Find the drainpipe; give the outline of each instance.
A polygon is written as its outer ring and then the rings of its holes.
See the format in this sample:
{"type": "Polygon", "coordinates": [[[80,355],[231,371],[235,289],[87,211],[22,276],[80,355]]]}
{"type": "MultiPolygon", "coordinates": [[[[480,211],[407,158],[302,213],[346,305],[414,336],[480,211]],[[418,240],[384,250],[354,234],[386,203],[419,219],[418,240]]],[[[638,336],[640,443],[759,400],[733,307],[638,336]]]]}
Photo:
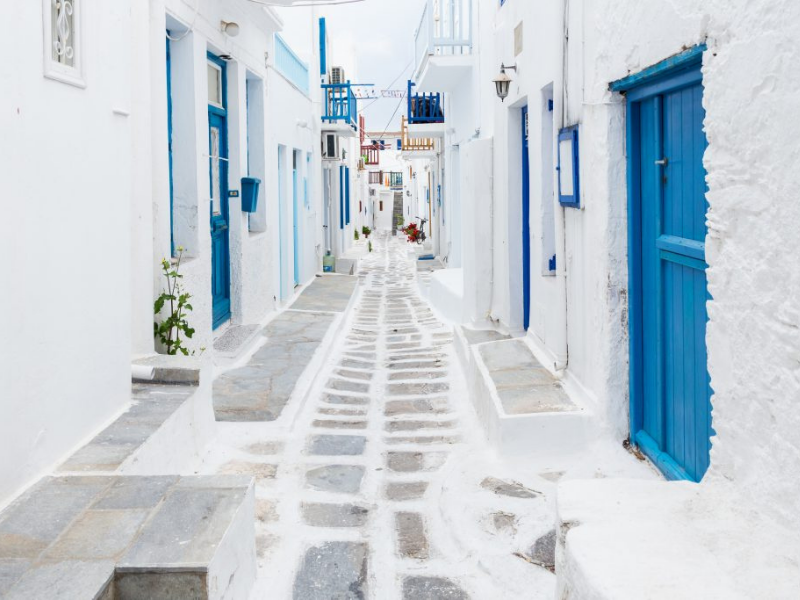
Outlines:
{"type": "MultiPolygon", "coordinates": [[[[556,179],[554,198],[554,215],[556,250],[556,308],[553,316],[556,333],[552,346],[554,357],[554,370],[559,371],[567,368],[569,359],[568,352],[568,308],[566,258],[566,236],[565,209],[559,204],[557,195],[558,181],[556,179]]],[[[570,0],[562,0],[561,27],[563,35],[558,56],[559,64],[554,89],[554,123],[561,125],[556,129],[553,144],[553,156],[557,158],[557,139],[558,129],[568,125],[568,82],[566,78],[568,54],[569,34],[567,20],[570,0]]],[[[557,164],[556,158],[553,164],[557,164]]]]}

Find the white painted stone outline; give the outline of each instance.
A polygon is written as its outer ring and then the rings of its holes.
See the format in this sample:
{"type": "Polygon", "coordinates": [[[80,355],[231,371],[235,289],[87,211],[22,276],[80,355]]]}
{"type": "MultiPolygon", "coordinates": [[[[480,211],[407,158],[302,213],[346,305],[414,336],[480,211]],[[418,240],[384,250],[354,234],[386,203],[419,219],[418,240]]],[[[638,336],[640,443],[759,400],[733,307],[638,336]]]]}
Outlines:
{"type": "Polygon", "coordinates": [[[82,33],[83,0],[42,0],[43,44],[43,73],[45,77],[78,87],[85,88],[86,84],[84,73],[82,33]],[[62,9],[72,11],[72,28],[61,29],[60,31],[54,31],[52,22],[53,12],[59,3],[62,9]],[[54,44],[66,44],[66,51],[72,51],[73,65],[69,66],[52,59],[54,44]]]}

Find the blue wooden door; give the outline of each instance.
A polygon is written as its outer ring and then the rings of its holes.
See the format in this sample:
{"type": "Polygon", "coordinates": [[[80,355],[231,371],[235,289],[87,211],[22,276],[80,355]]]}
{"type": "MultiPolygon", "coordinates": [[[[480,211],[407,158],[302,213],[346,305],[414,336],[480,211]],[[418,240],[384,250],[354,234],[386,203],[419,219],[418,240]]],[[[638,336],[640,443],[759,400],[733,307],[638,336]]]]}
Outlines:
{"type": "Polygon", "coordinates": [[[231,313],[230,286],[229,206],[228,189],[228,154],[225,88],[225,62],[209,54],[208,64],[209,90],[208,116],[209,120],[209,161],[210,195],[211,267],[211,278],[213,313],[213,329],[228,321],[231,313]]]}
{"type": "Polygon", "coordinates": [[[298,187],[299,183],[297,167],[297,152],[293,152],[293,169],[292,173],[293,189],[293,250],[294,262],[293,266],[294,282],[294,286],[299,285],[300,281],[300,264],[299,257],[300,245],[299,240],[300,232],[298,218],[299,220],[299,209],[298,205],[299,199],[299,192],[298,187]]]}
{"type": "Polygon", "coordinates": [[[531,286],[530,251],[530,185],[528,120],[529,116],[528,107],[524,106],[521,111],[522,121],[522,237],[522,266],[523,318],[524,330],[528,330],[530,322],[530,308],[531,300],[530,296],[531,286]]]}
{"type": "Polygon", "coordinates": [[[287,285],[286,278],[286,267],[284,263],[285,242],[286,236],[284,220],[284,187],[283,176],[284,148],[279,145],[278,154],[278,184],[279,240],[279,298],[283,300],[286,296],[287,285]]]}
{"type": "Polygon", "coordinates": [[[706,331],[708,298],[705,255],[706,215],[707,210],[705,172],[702,160],[707,143],[703,129],[704,118],[702,77],[698,66],[629,94],[634,141],[632,157],[639,194],[638,214],[631,215],[638,225],[638,241],[632,246],[636,296],[640,301],[636,331],[634,368],[640,370],[631,377],[638,387],[633,394],[639,405],[633,407],[633,429],[637,443],[669,478],[700,481],[709,466],[711,429],[710,381],[707,368],[706,331]]]}

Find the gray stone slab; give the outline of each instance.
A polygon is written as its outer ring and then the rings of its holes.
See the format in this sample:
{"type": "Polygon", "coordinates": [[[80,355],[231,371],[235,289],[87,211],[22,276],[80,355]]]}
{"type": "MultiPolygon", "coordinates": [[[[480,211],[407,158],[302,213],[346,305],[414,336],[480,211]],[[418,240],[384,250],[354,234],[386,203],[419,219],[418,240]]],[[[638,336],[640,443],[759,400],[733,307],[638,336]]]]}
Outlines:
{"type": "Polygon", "coordinates": [[[333,394],[326,394],[322,397],[322,401],[331,404],[338,405],[361,406],[365,406],[369,404],[369,398],[363,397],[350,396],[333,394]]]}
{"type": "Polygon", "coordinates": [[[201,488],[203,481],[196,481],[193,487],[176,486],[166,498],[150,521],[146,524],[139,537],[121,559],[118,568],[124,571],[134,570],[139,571],[157,568],[162,570],[180,567],[207,567],[247,493],[247,487],[226,488],[222,487],[201,488]]]}
{"type": "Polygon", "coordinates": [[[152,508],[142,509],[112,510],[90,510],[82,514],[58,539],[43,555],[44,560],[84,560],[115,559],[125,551],[139,532],[152,508]]]}
{"type": "Polygon", "coordinates": [[[496,388],[499,390],[511,388],[517,388],[525,386],[552,385],[555,383],[555,379],[547,370],[542,367],[502,370],[492,372],[492,378],[496,388]]]}
{"type": "Polygon", "coordinates": [[[100,600],[106,591],[114,575],[114,561],[61,561],[43,563],[35,566],[24,574],[3,598],[9,600],[100,600]]]}
{"type": "Polygon", "coordinates": [[[486,490],[493,492],[498,495],[523,499],[530,499],[538,497],[542,494],[535,490],[530,489],[515,481],[506,481],[493,477],[487,477],[481,483],[481,487],[486,490]]]}
{"type": "Polygon", "coordinates": [[[261,328],[258,324],[232,326],[221,336],[214,341],[213,346],[216,352],[236,355],[250,339],[252,339],[261,328]]]}
{"type": "Polygon", "coordinates": [[[14,559],[35,558],[67,528],[74,519],[91,505],[94,500],[114,481],[110,478],[98,477],[48,477],[36,484],[13,503],[0,514],[0,558],[14,559]]]}
{"type": "Polygon", "coordinates": [[[398,555],[404,558],[411,558],[421,560],[429,559],[430,551],[428,540],[426,534],[422,515],[420,513],[408,512],[400,512],[395,515],[395,527],[397,539],[397,551],[398,555]]]}
{"type": "Polygon", "coordinates": [[[518,388],[502,389],[497,391],[499,397],[505,413],[511,415],[530,414],[552,412],[567,412],[579,410],[557,383],[549,385],[543,385],[527,386],[518,388]]]}
{"type": "Polygon", "coordinates": [[[257,455],[276,455],[281,453],[284,448],[284,443],[279,441],[267,441],[263,442],[259,442],[251,444],[244,448],[244,451],[250,454],[257,455]]]}
{"type": "Polygon", "coordinates": [[[395,501],[402,501],[415,500],[424,497],[429,485],[429,482],[390,482],[386,484],[385,495],[387,499],[395,501]]]}
{"type": "Polygon", "coordinates": [[[471,345],[495,341],[508,340],[512,338],[508,335],[492,330],[477,330],[464,327],[462,331],[467,341],[471,345]]]}
{"type": "Polygon", "coordinates": [[[541,368],[540,364],[526,344],[520,340],[505,341],[489,343],[479,346],[478,351],[486,367],[490,372],[494,371],[512,369],[518,369],[541,368]]]}
{"type": "Polygon", "coordinates": [[[496,531],[501,532],[509,532],[515,535],[518,518],[514,514],[501,511],[499,512],[492,513],[492,523],[496,531]]]}
{"type": "Polygon", "coordinates": [[[402,588],[403,600],[469,600],[469,595],[455,583],[448,579],[439,577],[428,577],[414,576],[404,578],[402,588]]]}
{"type": "Polygon", "coordinates": [[[155,354],[134,360],[134,364],[153,367],[153,377],[150,381],[134,380],[138,383],[147,385],[162,384],[189,386],[198,386],[205,359],[194,356],[174,356],[159,354],[155,354]]]}
{"type": "Polygon", "coordinates": [[[369,514],[369,508],[353,504],[302,503],[301,508],[303,519],[306,524],[318,527],[345,528],[361,527],[366,524],[369,514]]]}
{"type": "Polygon", "coordinates": [[[370,372],[361,371],[357,371],[350,369],[337,369],[335,372],[338,376],[346,378],[359,380],[364,381],[369,381],[373,378],[373,374],[370,372]]]}
{"type": "Polygon", "coordinates": [[[449,391],[449,384],[437,382],[435,383],[393,383],[387,385],[387,391],[389,395],[425,395],[441,393],[449,391]]]}
{"type": "Polygon", "coordinates": [[[309,549],[304,557],[293,586],[293,600],[363,600],[368,597],[368,547],[365,543],[347,542],[329,542],[309,549]]]}
{"type": "Polygon", "coordinates": [[[92,505],[92,509],[101,510],[142,509],[153,508],[159,503],[169,488],[179,480],[178,476],[148,476],[144,477],[126,476],[118,478],[96,502],[92,505]]]}
{"type": "Polygon", "coordinates": [[[220,474],[248,475],[255,477],[257,482],[261,482],[275,478],[277,473],[278,466],[276,464],[239,460],[233,460],[223,465],[219,470],[220,474]]]}
{"type": "Polygon", "coordinates": [[[415,472],[422,471],[425,467],[425,454],[421,452],[389,452],[386,459],[388,469],[397,472],[415,472]]]}
{"type": "Polygon", "coordinates": [[[326,387],[333,390],[351,392],[368,394],[371,386],[367,383],[363,383],[334,378],[327,382],[326,387]]]}
{"type": "Polygon", "coordinates": [[[358,407],[356,408],[334,408],[322,407],[317,410],[318,414],[326,416],[365,416],[367,413],[367,409],[358,407]]]}
{"type": "Polygon", "coordinates": [[[365,471],[365,467],[354,465],[329,465],[312,469],[306,472],[306,482],[308,486],[314,489],[322,491],[354,494],[359,492],[365,471]]]}
{"type": "Polygon", "coordinates": [[[405,361],[388,362],[386,367],[392,370],[423,369],[442,369],[447,365],[447,361],[443,360],[413,360],[405,361]]]}
{"type": "Polygon", "coordinates": [[[554,572],[555,566],[556,533],[555,529],[537,539],[529,551],[528,556],[531,562],[554,572]]]}
{"type": "Polygon", "coordinates": [[[308,453],[312,455],[327,456],[350,456],[361,455],[365,452],[366,438],[362,436],[334,435],[319,435],[311,437],[309,445],[308,453]]]}
{"type": "Polygon", "coordinates": [[[367,421],[363,420],[326,420],[318,419],[312,422],[312,426],[316,428],[345,430],[364,430],[367,426],[367,421]]]}
{"type": "Polygon", "coordinates": [[[78,450],[64,463],[59,467],[58,472],[101,472],[116,471],[120,466],[141,444],[144,440],[137,442],[131,442],[122,444],[106,443],[90,443],[78,450]]]}
{"type": "Polygon", "coordinates": [[[28,559],[0,559],[0,598],[4,598],[9,589],[18,581],[31,565],[32,561],[28,559]]]}
{"type": "Polygon", "coordinates": [[[371,369],[375,368],[375,361],[365,361],[353,359],[343,359],[339,364],[343,367],[347,368],[366,369],[371,369]]]}
{"type": "Polygon", "coordinates": [[[403,381],[426,380],[432,380],[445,378],[448,375],[446,371],[407,371],[403,372],[398,372],[390,373],[389,378],[388,376],[389,381],[403,381]]]}
{"type": "Polygon", "coordinates": [[[203,571],[181,571],[179,572],[127,572],[117,573],[115,579],[115,588],[116,594],[112,600],[205,600],[209,599],[208,582],[208,574],[203,571]]]}
{"type": "Polygon", "coordinates": [[[384,438],[384,442],[389,445],[414,444],[424,445],[441,444],[451,445],[459,442],[459,438],[456,436],[388,436],[384,438]]]}
{"type": "Polygon", "coordinates": [[[390,421],[385,424],[385,430],[388,432],[401,432],[416,431],[428,429],[452,429],[456,423],[455,421],[441,421],[419,420],[399,420],[397,421],[390,421]]]}
{"type": "Polygon", "coordinates": [[[269,523],[278,521],[279,517],[277,510],[277,502],[274,500],[260,498],[255,500],[255,515],[258,522],[263,523],[269,523]]]}
{"type": "Polygon", "coordinates": [[[442,414],[448,412],[449,408],[446,398],[433,398],[431,399],[399,400],[387,401],[384,406],[384,414],[387,416],[410,415],[429,414],[442,414]]]}

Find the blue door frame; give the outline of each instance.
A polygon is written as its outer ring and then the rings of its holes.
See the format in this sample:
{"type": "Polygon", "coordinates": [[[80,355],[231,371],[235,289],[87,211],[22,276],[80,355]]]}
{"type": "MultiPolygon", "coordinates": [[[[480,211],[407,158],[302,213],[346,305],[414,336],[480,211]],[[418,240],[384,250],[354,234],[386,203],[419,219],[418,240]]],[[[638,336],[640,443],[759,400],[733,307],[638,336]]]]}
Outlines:
{"type": "Polygon", "coordinates": [[[173,166],[173,148],[172,144],[173,122],[172,90],[171,81],[171,75],[172,71],[171,62],[171,43],[169,37],[169,30],[167,30],[166,45],[166,72],[167,94],[168,142],[169,177],[170,199],[170,232],[171,256],[175,256],[174,231],[174,189],[173,166]]]}
{"type": "Polygon", "coordinates": [[[530,325],[531,283],[530,252],[530,181],[529,154],[528,115],[528,105],[521,109],[522,125],[522,215],[522,255],[523,321],[524,330],[527,331],[530,325]]]}
{"type": "Polygon", "coordinates": [[[227,100],[226,65],[222,59],[210,53],[207,56],[209,62],[218,66],[221,71],[221,86],[222,98],[221,107],[208,103],[209,137],[209,157],[210,207],[210,226],[212,246],[211,269],[211,277],[214,330],[231,318],[230,281],[229,211],[228,182],[227,100]]]}
{"type": "Polygon", "coordinates": [[[293,169],[292,173],[293,187],[293,264],[294,286],[299,285],[300,281],[299,254],[300,245],[299,238],[300,234],[299,223],[299,209],[298,205],[299,199],[299,192],[298,187],[299,183],[298,172],[298,154],[295,150],[293,153],[293,169]]]}
{"type": "Polygon", "coordinates": [[[284,147],[279,145],[278,148],[278,201],[279,223],[279,297],[282,301],[286,296],[286,266],[284,263],[284,250],[286,234],[284,220],[284,186],[283,177],[284,147]]]}
{"type": "Polygon", "coordinates": [[[699,481],[708,468],[711,436],[711,392],[705,340],[708,295],[706,279],[705,245],[706,184],[702,158],[707,144],[703,130],[701,57],[704,49],[701,45],[632,77],[613,83],[610,89],[627,93],[629,222],[630,352],[631,438],[668,478],[699,481]]]}

